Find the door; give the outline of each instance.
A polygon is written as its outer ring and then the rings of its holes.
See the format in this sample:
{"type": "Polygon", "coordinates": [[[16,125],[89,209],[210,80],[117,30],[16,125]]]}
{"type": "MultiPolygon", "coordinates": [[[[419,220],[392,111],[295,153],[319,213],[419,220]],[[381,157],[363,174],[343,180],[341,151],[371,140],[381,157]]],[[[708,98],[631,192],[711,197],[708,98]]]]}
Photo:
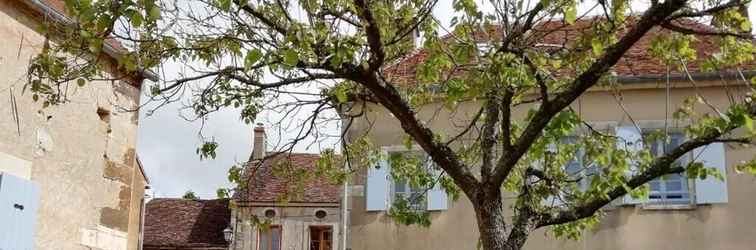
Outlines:
{"type": "Polygon", "coordinates": [[[332,230],[331,226],[311,226],[310,229],[311,236],[310,239],[310,250],[332,250],[332,230]]]}

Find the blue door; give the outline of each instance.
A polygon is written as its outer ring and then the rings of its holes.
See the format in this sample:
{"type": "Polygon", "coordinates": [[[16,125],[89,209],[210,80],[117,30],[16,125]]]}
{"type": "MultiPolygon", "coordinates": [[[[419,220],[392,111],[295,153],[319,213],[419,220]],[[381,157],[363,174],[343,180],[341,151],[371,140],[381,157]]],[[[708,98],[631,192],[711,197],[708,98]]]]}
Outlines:
{"type": "Polygon", "coordinates": [[[39,204],[39,190],[33,182],[5,173],[0,173],[0,250],[32,250],[34,247],[34,237],[36,222],[36,214],[39,204]]]}

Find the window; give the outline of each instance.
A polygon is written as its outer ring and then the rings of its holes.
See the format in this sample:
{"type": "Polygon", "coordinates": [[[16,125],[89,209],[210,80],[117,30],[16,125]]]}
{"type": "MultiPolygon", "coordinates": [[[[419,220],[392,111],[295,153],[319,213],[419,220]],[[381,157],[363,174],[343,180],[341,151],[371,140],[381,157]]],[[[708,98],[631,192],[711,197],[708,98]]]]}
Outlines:
{"type": "Polygon", "coordinates": [[[319,219],[322,219],[326,217],[327,216],[327,212],[323,210],[319,210],[315,212],[315,217],[319,219]]]}
{"type": "Polygon", "coordinates": [[[266,228],[260,228],[258,235],[258,250],[281,250],[281,241],[282,231],[280,225],[271,225],[266,228]]]}
{"type": "MultiPolygon", "coordinates": [[[[413,187],[408,180],[394,179],[393,181],[392,196],[392,202],[398,202],[400,199],[406,201],[409,208],[416,211],[425,210],[427,206],[426,201],[426,191],[424,187],[413,187]]],[[[430,171],[432,161],[419,152],[392,152],[391,155],[392,166],[397,167],[396,164],[419,164],[420,167],[427,171],[430,171]]]]}
{"type": "Polygon", "coordinates": [[[424,210],[426,206],[425,201],[424,192],[426,191],[422,188],[417,188],[413,187],[405,180],[395,180],[394,183],[394,201],[399,199],[403,199],[408,202],[409,207],[414,210],[424,210]]]}
{"type": "MultiPolygon", "coordinates": [[[[582,191],[588,190],[591,184],[594,175],[598,174],[599,169],[593,164],[586,166],[589,163],[585,161],[585,151],[582,147],[574,153],[574,158],[567,163],[565,167],[565,170],[567,174],[572,180],[576,180],[578,188],[582,191]]],[[[570,136],[562,138],[561,143],[566,144],[574,144],[578,142],[578,138],[574,136],[570,136]]]]}
{"type": "MultiPolygon", "coordinates": [[[[650,182],[649,202],[663,204],[687,204],[691,203],[690,191],[687,177],[682,173],[676,174],[669,174],[656,179],[650,182]]],[[[673,133],[668,133],[669,137],[666,141],[662,138],[655,138],[650,140],[646,146],[652,155],[657,157],[666,154],[676,147],[683,143],[685,136],[681,133],[675,132],[673,133]]],[[[686,165],[690,160],[690,155],[688,154],[675,161],[674,165],[686,165]]],[[[655,137],[652,133],[655,131],[644,131],[644,138],[655,137]]]]}
{"type": "Polygon", "coordinates": [[[330,226],[310,226],[310,250],[332,250],[332,230],[330,226]]]}

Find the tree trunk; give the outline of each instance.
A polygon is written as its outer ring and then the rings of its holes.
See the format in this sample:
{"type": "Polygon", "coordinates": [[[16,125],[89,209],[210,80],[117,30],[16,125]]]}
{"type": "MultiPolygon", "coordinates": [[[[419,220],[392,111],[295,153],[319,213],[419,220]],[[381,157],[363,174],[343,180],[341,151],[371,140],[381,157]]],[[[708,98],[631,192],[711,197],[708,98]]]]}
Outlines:
{"type": "Polygon", "coordinates": [[[473,203],[475,210],[480,236],[480,240],[481,248],[485,250],[520,250],[523,244],[510,244],[507,240],[506,226],[504,218],[502,198],[499,190],[495,188],[495,191],[486,192],[482,192],[473,203]]]}

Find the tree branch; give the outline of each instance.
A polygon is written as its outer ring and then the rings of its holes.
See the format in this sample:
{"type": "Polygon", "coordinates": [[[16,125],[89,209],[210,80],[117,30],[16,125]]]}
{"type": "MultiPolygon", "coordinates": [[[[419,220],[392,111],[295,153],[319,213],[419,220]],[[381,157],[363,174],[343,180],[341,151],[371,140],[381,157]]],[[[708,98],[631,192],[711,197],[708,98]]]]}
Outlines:
{"type": "Polygon", "coordinates": [[[375,70],[380,68],[383,64],[385,57],[385,53],[381,39],[380,29],[379,29],[377,21],[374,17],[369,5],[367,4],[366,0],[355,0],[354,3],[359,8],[358,12],[366,24],[365,30],[369,47],[371,54],[369,61],[370,69],[375,70]]]}
{"type": "Polygon", "coordinates": [[[448,174],[470,199],[475,199],[478,195],[477,190],[480,183],[464,164],[459,159],[452,149],[443,143],[437,140],[432,130],[425,126],[417,119],[414,111],[393,86],[383,81],[377,72],[363,69],[348,76],[347,79],[357,82],[361,84],[371,91],[377,101],[390,111],[400,123],[403,130],[409,134],[431,158],[434,162],[448,174]]]}
{"type": "MultiPolygon", "coordinates": [[[[731,125],[723,130],[711,129],[707,134],[683,143],[663,156],[655,159],[647,170],[640,174],[632,177],[626,182],[626,186],[631,190],[636,188],[652,180],[667,174],[684,172],[686,168],[680,167],[671,167],[671,164],[677,159],[697,148],[717,142],[736,142],[751,141],[744,138],[740,139],[724,139],[720,137],[738,128],[731,125]]],[[[609,191],[606,196],[600,196],[572,209],[560,211],[557,215],[546,214],[542,214],[537,226],[538,227],[567,223],[591,216],[599,209],[614,200],[628,193],[628,189],[622,186],[618,186],[609,191]]],[[[749,116],[756,116],[756,106],[750,106],[749,116]]]]}
{"type": "Polygon", "coordinates": [[[665,20],[670,15],[684,6],[686,2],[685,0],[670,0],[658,5],[653,6],[646,12],[629,32],[622,37],[619,41],[608,48],[603,56],[596,61],[584,72],[577,77],[566,91],[558,94],[553,100],[549,100],[547,105],[541,105],[539,109],[514,145],[513,150],[509,152],[505,152],[506,156],[506,162],[497,167],[494,173],[493,183],[503,183],[511,169],[528,150],[554,116],[570,104],[589,88],[596,84],[603,74],[605,74],[624,54],[629,49],[651,29],[665,20]]]}

